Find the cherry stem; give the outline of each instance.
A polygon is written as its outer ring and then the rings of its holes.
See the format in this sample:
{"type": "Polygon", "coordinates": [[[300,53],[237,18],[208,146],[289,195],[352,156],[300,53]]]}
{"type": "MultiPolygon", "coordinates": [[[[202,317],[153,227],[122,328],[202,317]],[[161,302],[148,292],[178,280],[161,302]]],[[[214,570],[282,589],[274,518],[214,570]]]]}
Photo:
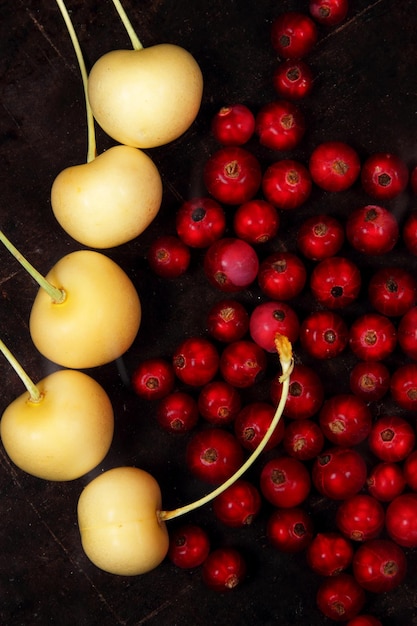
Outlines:
{"type": "Polygon", "coordinates": [[[120,0],[112,0],[114,5],[125,28],[131,41],[132,46],[134,50],[142,50],[143,46],[136,33],[122,5],[120,0]]]}
{"type": "Polygon", "coordinates": [[[30,395],[30,400],[33,402],[38,402],[42,399],[42,394],[31,379],[26,373],[20,364],[4,343],[0,338],[0,350],[18,375],[24,384],[30,395]]]}
{"type": "Polygon", "coordinates": [[[8,250],[18,261],[30,275],[39,285],[42,288],[48,293],[54,303],[60,304],[64,302],[66,298],[65,291],[54,286],[46,280],[46,278],[39,273],[23,256],[15,247],[0,229],[0,240],[8,250]]]}
{"type": "Polygon", "coordinates": [[[87,162],[90,162],[97,157],[95,131],[93,114],[89,103],[87,86],[88,82],[88,76],[80,44],[65,4],[63,0],[56,0],[58,6],[60,10],[72,42],[76,55],[82,78],[86,108],[88,137],[88,143],[87,162]]]}
{"type": "Polygon", "coordinates": [[[244,464],[226,481],[221,485],[203,497],[189,504],[171,511],[158,511],[158,517],[160,521],[166,521],[180,516],[198,508],[206,504],[215,498],[231,486],[236,480],[240,478],[253,463],[264,449],[273,433],[282,415],[289,392],[290,378],[294,365],[290,341],[284,335],[276,334],[275,343],[282,369],[282,374],[279,379],[283,386],[280,400],[273,418],[263,438],[244,464]]]}

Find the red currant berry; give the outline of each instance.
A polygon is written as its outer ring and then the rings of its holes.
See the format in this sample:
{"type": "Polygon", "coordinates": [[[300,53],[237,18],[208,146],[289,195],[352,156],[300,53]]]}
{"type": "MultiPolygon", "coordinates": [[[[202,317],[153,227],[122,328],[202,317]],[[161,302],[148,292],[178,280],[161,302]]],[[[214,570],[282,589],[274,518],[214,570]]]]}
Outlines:
{"type": "Polygon", "coordinates": [[[306,56],[313,48],[317,40],[317,28],[313,20],[308,16],[302,13],[294,12],[285,12],[279,16],[273,21],[271,29],[271,38],[272,46],[279,56],[285,59],[299,59],[306,56]]]}
{"type": "Polygon", "coordinates": [[[256,487],[251,482],[241,479],[239,479],[214,499],[213,504],[213,510],[216,517],[224,524],[230,527],[241,527],[250,525],[260,512],[262,502],[260,494],[256,487]]]}
{"type": "Polygon", "coordinates": [[[413,360],[417,360],[417,306],[414,306],[406,312],[400,320],[398,327],[398,342],[404,354],[413,360]]]}
{"type": "Polygon", "coordinates": [[[357,179],[359,175],[361,166],[359,157],[356,151],[350,146],[342,142],[333,141],[323,143],[316,147],[311,154],[309,164],[309,169],[314,183],[323,189],[330,192],[336,192],[343,191],[351,187],[357,179]]]}
{"type": "Polygon", "coordinates": [[[328,440],[336,445],[349,447],[356,445],[364,441],[371,431],[372,425],[372,413],[365,401],[358,397],[352,394],[336,394],[325,401],[321,409],[319,416],[319,423],[323,433],[328,440]]]}
{"type": "Polygon", "coordinates": [[[226,219],[224,210],[219,203],[212,199],[207,197],[197,197],[184,202],[177,211],[176,220],[176,228],[178,236],[186,245],[195,248],[203,248],[207,247],[224,235],[226,224],[226,219]]]}
{"type": "Polygon", "coordinates": [[[407,457],[404,462],[402,469],[403,489],[394,495],[398,495],[402,492],[406,485],[413,491],[417,491],[417,450],[413,450],[407,457]]]}
{"type": "Polygon", "coordinates": [[[223,106],[214,116],[211,123],[211,130],[216,140],[221,144],[225,146],[231,145],[238,146],[247,143],[254,133],[255,125],[255,118],[251,110],[245,105],[239,103],[228,106],[223,106]]]}
{"type": "Polygon", "coordinates": [[[390,373],[386,365],[379,361],[359,361],[353,368],[350,375],[350,388],[353,393],[361,398],[366,402],[370,402],[379,400],[388,392],[390,385],[390,373]]]}
{"type": "Polygon", "coordinates": [[[234,215],[233,222],[234,231],[237,237],[251,244],[257,244],[264,243],[275,237],[279,228],[280,219],[277,209],[270,203],[264,200],[258,199],[254,199],[238,207],[234,215]]]}
{"type": "MultiPolygon", "coordinates": [[[[302,364],[295,364],[291,377],[288,396],[283,414],[290,419],[299,420],[303,420],[314,416],[319,410],[322,405],[324,397],[324,389],[322,381],[316,371],[310,367],[302,364]]],[[[272,381],[270,391],[271,398],[274,405],[277,406],[281,398],[282,386],[278,375],[272,381]]]]}
{"type": "Polygon", "coordinates": [[[404,461],[413,449],[415,444],[415,433],[411,425],[403,418],[399,416],[384,415],[380,417],[374,423],[368,438],[368,443],[370,451],[379,459],[383,461],[394,462],[404,461]]]}
{"type": "Polygon", "coordinates": [[[346,623],[346,626],[383,626],[382,622],[374,616],[367,614],[362,614],[353,618],[346,623]]]}
{"type": "Polygon", "coordinates": [[[238,205],[248,201],[254,197],[261,185],[262,175],[261,167],[258,160],[252,153],[245,149],[238,146],[229,146],[220,149],[211,156],[206,163],[204,168],[203,175],[204,183],[208,191],[216,200],[225,204],[238,205]]]}
{"type": "Polygon", "coordinates": [[[353,211],[349,216],[346,225],[346,235],[349,242],[356,250],[365,254],[374,255],[382,255],[391,251],[397,242],[399,234],[399,230],[398,223],[394,215],[386,209],[382,207],[374,205],[368,205],[353,211]]]}
{"type": "Polygon", "coordinates": [[[402,231],[402,237],[407,249],[412,255],[417,256],[417,210],[414,210],[409,214],[404,223],[402,231]]]}
{"type": "Polygon", "coordinates": [[[281,456],[267,462],[262,469],[260,477],[260,486],[261,492],[267,501],[276,507],[285,508],[290,508],[299,506],[307,497],[310,491],[311,486],[310,473],[304,464],[296,458],[288,456],[281,456]]]}
{"type": "Polygon", "coordinates": [[[361,454],[356,449],[337,446],[322,452],[315,461],[312,470],[312,478],[315,488],[323,495],[334,500],[345,500],[355,495],[361,490],[365,483],[367,474],[366,464],[361,454]]]}
{"type": "Polygon", "coordinates": [[[238,586],[246,576],[247,568],[245,560],[239,551],[230,547],[226,547],[216,549],[210,553],[203,564],[202,571],[202,577],[203,581],[207,586],[215,591],[224,592],[231,590],[238,586]]]}
{"type": "Polygon", "coordinates": [[[309,66],[303,61],[286,60],[280,63],[273,72],[272,79],[275,90],[280,97],[291,100],[299,100],[304,98],[311,93],[313,85],[313,74],[309,66]]]}
{"type": "Polygon", "coordinates": [[[224,292],[232,293],[240,291],[246,288],[253,283],[257,276],[259,267],[259,263],[257,255],[254,249],[246,242],[240,239],[228,237],[220,239],[212,244],[207,250],[204,259],[204,272],[211,285],[224,292]]]}
{"type": "Polygon", "coordinates": [[[164,235],[157,238],[151,245],[148,252],[148,262],[151,269],[155,274],[164,278],[175,278],[185,273],[189,266],[191,258],[191,254],[189,248],[182,240],[175,236],[171,235],[164,235]]]}
{"type": "Polygon", "coordinates": [[[306,548],[312,540],[313,536],[313,522],[310,515],[303,509],[299,507],[292,507],[284,509],[278,509],[272,512],[267,522],[266,532],[268,540],[272,546],[282,552],[293,553],[300,552],[306,548]]]}
{"type": "Polygon", "coordinates": [[[302,346],[310,356],[319,359],[329,359],[337,356],[341,354],[348,343],[349,337],[349,332],[346,324],[342,317],[335,312],[323,310],[314,312],[307,316],[300,326],[300,341],[302,346]]]}
{"type": "Polygon", "coordinates": [[[336,523],[337,527],[342,534],[350,540],[362,542],[378,537],[384,528],[385,511],[380,501],[370,495],[364,494],[356,494],[351,498],[342,502],[339,506],[336,515],[336,523]]]}
{"type": "Polygon", "coordinates": [[[288,455],[296,458],[301,461],[305,461],[312,460],[319,455],[323,448],[324,444],[324,436],[320,428],[317,423],[309,419],[297,420],[290,423],[285,426],[283,441],[283,445],[285,450],[288,455]]]}
{"type": "Polygon", "coordinates": [[[246,388],[252,386],[262,377],[266,370],[267,364],[266,352],[257,344],[249,340],[240,340],[227,345],[220,357],[220,372],[225,381],[238,388],[246,388]]]}
{"type": "Polygon", "coordinates": [[[305,257],[314,261],[320,261],[326,258],[334,256],[340,251],[344,242],[344,228],[338,220],[328,215],[318,215],[307,219],[301,226],[297,234],[297,244],[300,251],[305,257]]]}
{"type": "Polygon", "coordinates": [[[398,267],[385,267],[377,270],[371,278],[368,285],[368,296],[371,304],[375,310],[384,315],[389,316],[402,316],[416,304],[417,298],[417,282],[413,274],[404,268],[398,267]]]}
{"type": "Polygon", "coordinates": [[[259,286],[263,293],[272,300],[279,301],[285,301],[293,298],[300,294],[304,287],[307,277],[307,271],[305,266],[301,259],[295,254],[288,252],[276,252],[266,257],[260,264],[257,278],[259,286]]]}
{"type": "Polygon", "coordinates": [[[405,579],[407,568],[407,563],[405,554],[403,549],[391,540],[383,539],[375,539],[367,542],[358,548],[354,556],[352,564],[353,574],[358,583],[366,590],[375,593],[383,593],[391,591],[400,585],[405,579]]]}
{"type": "MultiPolygon", "coordinates": [[[[390,502],[404,491],[406,485],[405,470],[403,473],[401,466],[393,462],[379,462],[371,470],[366,481],[368,492],[375,498],[382,502],[390,502]]],[[[412,455],[408,456],[405,462],[407,463],[407,459],[412,455]]]]}
{"type": "Polygon", "coordinates": [[[175,566],[182,568],[195,568],[201,565],[206,559],[210,550],[210,542],[207,533],[199,526],[192,524],[188,524],[176,528],[170,535],[168,557],[175,566]]]}
{"type": "Polygon", "coordinates": [[[372,197],[378,200],[386,200],[394,198],[402,192],[406,188],[409,178],[409,172],[407,166],[398,156],[388,153],[378,153],[370,156],[363,164],[361,172],[361,180],[364,191],[372,197]]]}
{"type": "Polygon", "coordinates": [[[282,210],[293,210],[299,207],[309,198],[312,188],[312,183],[310,173],[302,163],[288,158],[272,163],[266,170],[263,176],[262,183],[262,189],[266,199],[276,207],[282,210]]]}
{"type": "Polygon", "coordinates": [[[137,366],[133,372],[131,379],[132,388],[138,396],[147,400],[153,400],[162,398],[167,395],[173,390],[175,381],[175,376],[172,364],[162,358],[151,358],[143,361],[137,366]]]}
{"type": "Polygon", "coordinates": [[[208,483],[215,484],[220,484],[226,480],[239,469],[243,461],[243,450],[235,437],[225,429],[213,427],[194,433],[189,441],[186,452],[186,461],[187,467],[193,476],[208,483]]]}
{"type": "Polygon", "coordinates": [[[342,308],[354,302],[357,298],[359,294],[361,286],[361,274],[356,264],[348,258],[334,256],[324,259],[315,266],[310,276],[310,286],[313,296],[320,304],[329,309],[342,308]]]}
{"type": "Polygon", "coordinates": [[[386,511],[385,525],[387,533],[391,539],[399,545],[403,547],[413,548],[417,547],[417,494],[413,493],[403,493],[392,500],[389,504],[386,511]]]}
{"type": "Polygon", "coordinates": [[[293,345],[298,338],[300,325],[298,317],[293,308],[284,302],[266,302],[256,306],[250,316],[249,330],[252,340],[268,352],[276,352],[275,338],[278,333],[286,336],[293,345]]]}
{"type": "Polygon", "coordinates": [[[334,26],[341,23],[345,18],[348,12],[349,5],[348,0],[310,0],[309,5],[309,10],[311,15],[316,21],[325,26],[334,26]]]}
{"type": "Polygon", "coordinates": [[[193,429],[196,425],[199,419],[199,415],[197,403],[191,395],[185,392],[178,391],[165,396],[158,404],[156,413],[156,417],[159,424],[163,429],[175,433],[187,432],[193,429]]]}
{"type": "Polygon", "coordinates": [[[280,151],[288,151],[293,149],[299,145],[305,133],[306,127],[305,117],[299,107],[292,102],[285,100],[277,100],[263,105],[258,112],[255,119],[255,131],[258,136],[259,143],[269,149],[280,151]]]}
{"type": "Polygon", "coordinates": [[[313,571],[322,576],[334,576],[340,573],[349,567],[352,561],[354,553],[352,543],[339,533],[335,532],[323,532],[316,535],[308,547],[306,554],[308,564],[313,571]]]}
{"type": "Polygon", "coordinates": [[[239,301],[229,299],[219,301],[212,305],[207,315],[207,327],[208,331],[213,338],[224,343],[228,343],[242,339],[249,329],[249,315],[244,306],[239,301]]]}
{"type": "MultiPolygon", "coordinates": [[[[265,402],[251,402],[243,407],[236,417],[234,424],[235,435],[240,444],[246,449],[252,451],[257,447],[269,428],[275,414],[275,407],[265,402]]],[[[280,419],[274,431],[264,449],[270,450],[279,445],[283,438],[285,429],[284,422],[280,419]]]]}
{"type": "Polygon", "coordinates": [[[358,615],[364,606],[366,598],[364,590],[351,574],[342,573],[335,576],[327,577],[322,581],[318,590],[316,599],[319,610],[327,617],[335,621],[346,621],[358,615]]]}
{"type": "Polygon", "coordinates": [[[216,425],[223,425],[232,422],[241,409],[241,398],[239,393],[234,387],[223,381],[212,381],[202,388],[198,397],[198,409],[202,417],[210,423],[216,425]]]}
{"type": "Polygon", "coordinates": [[[177,346],[172,358],[173,365],[176,376],[184,383],[193,386],[202,386],[210,382],[217,372],[219,365],[219,355],[214,345],[208,340],[202,337],[191,337],[186,339],[177,346]]]}
{"type": "Polygon", "coordinates": [[[406,410],[415,411],[417,406],[417,363],[406,363],[395,370],[391,377],[390,386],[391,395],[397,405],[406,410]]]}
{"type": "Polygon", "coordinates": [[[365,361],[378,361],[383,360],[392,353],[397,343],[397,334],[395,326],[389,318],[378,313],[369,313],[360,316],[352,323],[349,333],[349,344],[352,351],[358,359],[365,361]]]}

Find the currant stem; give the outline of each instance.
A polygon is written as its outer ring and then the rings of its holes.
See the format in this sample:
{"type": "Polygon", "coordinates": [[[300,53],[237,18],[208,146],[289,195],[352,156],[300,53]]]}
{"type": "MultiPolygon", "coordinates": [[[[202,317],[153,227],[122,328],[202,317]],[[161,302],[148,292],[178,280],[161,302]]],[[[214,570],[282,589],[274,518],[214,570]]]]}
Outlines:
{"type": "Polygon", "coordinates": [[[42,395],[39,390],[28,375],[26,373],[20,364],[4,343],[0,338],[0,350],[18,375],[24,384],[30,395],[30,400],[33,402],[38,402],[42,399],[42,395]]]}
{"type": "Polygon", "coordinates": [[[134,50],[139,50],[143,48],[143,46],[138,37],[120,1],[121,0],[112,0],[114,5],[125,28],[131,41],[132,46],[134,50]]]}
{"type": "Polygon", "coordinates": [[[261,453],[267,444],[277,425],[283,412],[289,392],[290,376],[294,366],[291,345],[286,336],[278,334],[275,341],[282,369],[282,374],[279,381],[283,384],[280,401],[270,425],[267,430],[263,438],[244,464],[226,481],[221,485],[203,497],[189,504],[171,511],[158,511],[158,517],[160,521],[166,521],[180,516],[198,508],[208,503],[227,489],[239,478],[243,475],[261,453]]]}
{"type": "Polygon", "coordinates": [[[64,302],[66,298],[66,295],[64,290],[57,288],[47,281],[45,277],[40,274],[23,256],[15,247],[0,229],[0,240],[8,250],[18,261],[30,275],[39,285],[42,288],[48,293],[54,303],[60,304],[64,302]]]}
{"type": "Polygon", "coordinates": [[[88,76],[80,44],[64,1],[62,0],[56,0],[58,6],[60,10],[72,42],[76,55],[82,78],[86,108],[88,137],[88,143],[87,162],[90,162],[95,159],[97,154],[95,133],[94,120],[88,97],[87,85],[88,83],[88,76]]]}

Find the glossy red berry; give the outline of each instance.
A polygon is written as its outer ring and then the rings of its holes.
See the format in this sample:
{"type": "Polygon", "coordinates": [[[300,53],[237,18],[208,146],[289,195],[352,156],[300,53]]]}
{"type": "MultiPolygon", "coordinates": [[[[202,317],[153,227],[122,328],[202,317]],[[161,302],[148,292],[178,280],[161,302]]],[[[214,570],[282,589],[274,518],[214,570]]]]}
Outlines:
{"type": "Polygon", "coordinates": [[[233,221],[233,228],[237,237],[251,244],[259,244],[264,243],[275,237],[279,229],[280,219],[277,209],[271,203],[261,199],[253,199],[239,206],[234,214],[233,221]]]}
{"type": "Polygon", "coordinates": [[[254,133],[255,125],[255,117],[251,110],[246,106],[240,103],[221,107],[219,111],[213,117],[211,123],[211,130],[216,140],[221,144],[225,146],[230,145],[238,146],[247,143],[254,133]]]}
{"type": "Polygon", "coordinates": [[[217,380],[210,382],[202,388],[198,397],[198,406],[199,412],[204,419],[210,423],[216,425],[223,425],[228,424],[234,420],[241,408],[242,401],[239,393],[236,388],[223,381],[217,380]]]}
{"type": "Polygon", "coordinates": [[[373,205],[367,205],[354,210],[350,215],[346,223],[346,236],[350,244],[357,250],[365,254],[380,256],[391,251],[397,242],[399,235],[399,230],[398,223],[394,215],[384,207],[373,205]]]}
{"type": "Polygon", "coordinates": [[[303,509],[299,507],[293,507],[284,509],[276,509],[270,515],[267,522],[266,532],[268,540],[272,546],[282,552],[293,553],[300,552],[306,548],[312,540],[314,530],[313,521],[310,515],[303,509]]]}
{"type": "Polygon", "coordinates": [[[203,248],[207,247],[224,235],[226,224],[226,217],[223,207],[217,202],[211,198],[207,197],[195,197],[183,203],[178,210],[176,216],[176,228],[178,236],[186,245],[195,248],[203,248]]]}
{"type": "MultiPolygon", "coordinates": [[[[263,438],[271,423],[275,414],[275,407],[268,403],[259,401],[248,403],[241,409],[236,417],[234,424],[235,435],[240,444],[247,450],[252,451],[255,449],[263,438]]],[[[283,438],[285,430],[284,420],[280,419],[274,431],[264,449],[270,450],[279,445],[283,438]]]]}
{"type": "Polygon", "coordinates": [[[217,519],[227,526],[236,528],[250,525],[260,512],[262,502],[260,494],[257,488],[249,481],[243,479],[239,479],[214,499],[213,504],[213,510],[217,519]]]}
{"type": "Polygon", "coordinates": [[[319,415],[319,423],[323,433],[328,440],[336,445],[348,447],[357,445],[366,439],[370,432],[372,427],[372,413],[365,401],[358,397],[352,394],[335,394],[324,402],[319,415]]]}
{"type": "Polygon", "coordinates": [[[255,195],[260,187],[262,176],[261,167],[256,157],[250,152],[244,148],[237,146],[228,146],[219,149],[208,159],[204,167],[203,174],[204,183],[208,192],[218,201],[225,204],[239,205],[252,199],[255,195]]]}
{"type": "Polygon", "coordinates": [[[322,260],[315,266],[310,276],[310,288],[315,299],[322,305],[328,309],[338,309],[343,308],[354,302],[357,298],[359,294],[361,286],[361,274],[359,268],[354,262],[347,258],[334,256],[322,260]]]}
{"type": "Polygon", "coordinates": [[[283,441],[284,450],[287,454],[296,458],[301,461],[305,461],[312,460],[319,455],[323,448],[324,444],[324,435],[317,423],[309,419],[304,419],[291,422],[285,426],[283,441]]]}
{"type": "Polygon", "coordinates": [[[354,551],[352,543],[338,532],[322,532],[317,534],[309,545],[306,554],[308,564],[313,571],[322,576],[335,576],[348,568],[352,561],[354,551]]]}
{"type": "Polygon", "coordinates": [[[339,622],[351,619],[360,613],[365,603],[366,598],[364,590],[352,575],[343,572],[335,576],[325,578],[321,583],[318,590],[316,598],[318,608],[326,617],[339,622]]]}
{"type": "Polygon", "coordinates": [[[164,278],[176,278],[185,273],[189,266],[191,258],[190,248],[179,238],[172,235],[162,235],[153,241],[149,248],[147,257],[150,268],[156,274],[164,278]]]}
{"type": "Polygon", "coordinates": [[[276,352],[275,338],[278,333],[286,336],[293,345],[298,338],[300,325],[297,314],[294,309],[284,302],[272,302],[265,302],[256,306],[250,315],[249,330],[252,340],[268,352],[276,352]]]}
{"type": "Polygon", "coordinates": [[[334,500],[345,500],[355,495],[361,490],[365,483],[367,474],[366,464],[361,454],[355,449],[336,446],[323,451],[317,458],[314,463],[312,470],[312,478],[315,488],[323,495],[334,500]]]}
{"type": "Polygon", "coordinates": [[[405,268],[395,266],[381,268],[374,273],[368,284],[368,293],[369,301],[376,311],[384,315],[396,317],[402,316],[410,310],[416,304],[417,298],[417,281],[413,274],[405,268]]]}
{"type": "Polygon", "coordinates": [[[193,434],[188,444],[186,452],[186,463],[188,468],[192,475],[201,480],[213,484],[219,484],[223,482],[238,470],[243,461],[243,451],[236,438],[230,433],[222,428],[216,428],[212,427],[193,434]]]}
{"type": "Polygon", "coordinates": [[[413,360],[417,360],[417,306],[414,306],[405,313],[400,320],[397,333],[398,335],[398,342],[404,354],[413,360]]]}
{"type": "Polygon", "coordinates": [[[223,351],[220,358],[220,372],[225,381],[238,388],[245,388],[254,385],[265,373],[267,366],[267,360],[265,351],[259,345],[252,341],[243,339],[228,344],[223,351]]]}
{"type": "Polygon", "coordinates": [[[310,53],[316,42],[318,37],[317,28],[313,20],[308,16],[302,13],[296,12],[284,12],[273,21],[271,29],[271,38],[272,46],[279,56],[285,59],[299,59],[304,57],[310,53]]]}
{"type": "Polygon", "coordinates": [[[282,210],[293,210],[304,204],[311,194],[312,186],[311,177],[306,167],[300,162],[290,159],[285,159],[275,162],[268,166],[263,176],[262,183],[262,190],[267,200],[276,207],[282,210]]]}
{"type": "MultiPolygon", "coordinates": [[[[291,376],[287,401],[284,408],[284,416],[295,420],[302,420],[313,417],[317,413],[321,407],[324,399],[324,387],[321,378],[313,368],[303,364],[296,363],[291,376]]],[[[272,401],[275,406],[279,403],[281,397],[282,385],[277,374],[271,382],[270,394],[272,401]]]]}
{"type": "Polygon", "coordinates": [[[353,618],[346,623],[346,626],[383,626],[381,621],[375,617],[369,614],[362,614],[353,618]]]}
{"type": "Polygon", "coordinates": [[[417,363],[406,363],[398,367],[393,373],[390,382],[390,389],[392,397],[398,406],[409,411],[415,411],[417,406],[417,363]]]}
{"type": "Polygon", "coordinates": [[[404,462],[402,467],[403,489],[394,495],[399,495],[404,489],[406,484],[412,491],[417,491],[417,450],[413,450],[407,457],[404,462]]]}
{"type": "Polygon", "coordinates": [[[374,423],[368,438],[368,444],[371,451],[377,458],[383,461],[394,462],[404,461],[413,449],[415,444],[415,433],[413,428],[407,420],[397,415],[382,415],[374,423]]]}
{"type": "Polygon", "coordinates": [[[263,293],[272,300],[279,301],[287,301],[299,295],[303,289],[307,279],[307,270],[302,260],[296,255],[290,252],[282,251],[284,252],[275,252],[268,256],[260,263],[257,278],[259,286],[263,293]]]}
{"type": "Polygon", "coordinates": [[[349,344],[352,351],[358,359],[365,361],[380,361],[386,359],[393,351],[397,343],[397,334],[396,329],[392,321],[387,317],[378,313],[368,313],[357,317],[351,325],[349,332],[349,344]]]}
{"type": "Polygon", "coordinates": [[[175,382],[175,376],[172,364],[168,361],[162,358],[157,358],[144,359],[134,370],[131,379],[132,388],[138,396],[147,400],[151,400],[160,399],[167,395],[173,390],[175,382]]]}
{"type": "Polygon", "coordinates": [[[344,191],[352,186],[359,176],[361,165],[359,157],[356,151],[352,147],[345,143],[336,141],[330,141],[318,145],[313,151],[310,157],[309,164],[309,169],[313,180],[316,185],[325,190],[331,192],[337,192],[344,191]]]}
{"type": "Polygon", "coordinates": [[[306,317],[302,323],[300,329],[300,341],[302,346],[308,353],[311,356],[318,359],[329,359],[340,355],[348,344],[349,336],[348,328],[343,318],[338,314],[332,311],[323,310],[313,312],[306,317]]]}
{"type": "Polygon", "coordinates": [[[305,133],[306,125],[304,115],[299,107],[291,101],[285,100],[277,100],[266,104],[261,107],[258,112],[255,119],[255,131],[261,145],[273,150],[282,151],[288,151],[293,149],[299,145],[305,133]]]}
{"type": "Polygon", "coordinates": [[[266,500],[276,507],[285,508],[297,507],[306,499],[310,491],[311,485],[310,473],[304,464],[296,458],[288,456],[282,456],[270,460],[264,466],[261,472],[260,479],[260,488],[262,493],[266,500]]]}
{"type": "Polygon", "coordinates": [[[210,588],[218,592],[224,592],[229,591],[237,587],[244,580],[247,570],[246,562],[239,551],[231,547],[224,547],[211,551],[203,564],[202,571],[202,578],[204,583],[210,588]]]}
{"type": "Polygon", "coordinates": [[[203,337],[190,337],[181,342],[174,351],[172,359],[174,370],[176,375],[182,382],[192,386],[203,386],[212,380],[218,370],[219,364],[219,355],[216,348],[212,342],[203,337]]]}
{"type": "Polygon", "coordinates": [[[390,538],[402,547],[413,548],[417,547],[417,493],[403,493],[392,500],[389,504],[386,511],[386,517],[385,522],[386,530],[390,538]]]}
{"type": "Polygon", "coordinates": [[[386,365],[380,361],[359,361],[351,370],[349,381],[351,392],[358,396],[367,402],[371,402],[379,400],[386,394],[390,387],[390,373],[386,365]]]}
{"type": "Polygon", "coordinates": [[[409,213],[403,225],[402,233],[402,237],[408,251],[411,255],[417,256],[417,210],[414,210],[409,213]]]}
{"type": "Polygon", "coordinates": [[[364,494],[356,494],[351,498],[342,502],[339,506],[336,513],[336,524],[338,529],[344,536],[353,541],[361,542],[376,538],[383,532],[385,517],[385,511],[380,501],[370,495],[364,494]]]}
{"type": "MultiPolygon", "coordinates": [[[[380,462],[373,466],[368,475],[366,483],[369,494],[375,498],[382,502],[390,502],[404,491],[406,484],[405,472],[399,464],[392,462],[380,462]]],[[[413,453],[407,457],[406,462],[413,453]]]]}
{"type": "Polygon", "coordinates": [[[403,549],[393,541],[385,539],[376,539],[367,542],[358,548],[354,556],[352,565],[354,577],[357,581],[365,590],[376,593],[383,593],[391,591],[396,588],[404,581],[407,570],[407,560],[403,549]]]}
{"type": "Polygon", "coordinates": [[[312,89],[314,77],[310,66],[300,60],[290,60],[282,61],[275,69],[272,76],[273,85],[278,95],[282,98],[292,100],[300,100],[309,95],[312,89]]]}
{"type": "Polygon", "coordinates": [[[345,236],[343,227],[339,220],[329,215],[323,215],[313,216],[304,221],[300,227],[297,234],[297,246],[301,253],[307,258],[314,261],[320,261],[326,258],[334,256],[339,252],[343,245],[345,236]]]}
{"type": "Polygon", "coordinates": [[[195,427],[199,419],[199,414],[196,400],[189,393],[178,391],[165,396],[158,404],[156,414],[157,421],[162,428],[173,433],[178,433],[190,431],[195,427]]]}
{"type": "Polygon", "coordinates": [[[349,6],[348,0],[310,0],[309,5],[309,10],[311,15],[316,21],[325,26],[331,27],[341,23],[345,18],[348,12],[349,6]]]}
{"type": "Polygon", "coordinates": [[[376,153],[367,158],[363,164],[361,172],[361,180],[363,188],[368,195],[378,200],[388,200],[393,198],[400,194],[406,188],[409,178],[409,172],[407,167],[403,160],[394,154],[386,153],[376,153]]]}
{"type": "Polygon", "coordinates": [[[203,262],[204,272],[211,285],[224,292],[228,293],[232,293],[240,291],[246,288],[254,282],[258,274],[259,264],[257,254],[251,245],[241,239],[230,237],[226,237],[220,239],[212,244],[206,251],[203,262]]]}
{"type": "Polygon", "coordinates": [[[168,557],[175,566],[186,569],[199,567],[206,559],[210,550],[210,540],[205,530],[200,526],[193,524],[185,524],[173,530],[170,534],[168,557]]]}
{"type": "Polygon", "coordinates": [[[210,335],[218,341],[228,343],[242,339],[249,329],[249,315],[244,306],[236,300],[228,299],[218,301],[212,305],[207,314],[207,329],[210,335]]]}

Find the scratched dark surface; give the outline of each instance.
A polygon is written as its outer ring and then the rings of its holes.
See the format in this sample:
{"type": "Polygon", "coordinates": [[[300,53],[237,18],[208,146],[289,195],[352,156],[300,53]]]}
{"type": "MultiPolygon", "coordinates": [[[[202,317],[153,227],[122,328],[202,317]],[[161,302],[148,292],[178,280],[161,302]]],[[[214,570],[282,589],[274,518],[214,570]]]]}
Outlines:
{"type": "MultiPolygon", "coordinates": [[[[146,249],[157,233],[174,233],[174,212],[184,198],[202,193],[201,170],[206,158],[216,147],[209,133],[209,117],[224,104],[240,100],[255,110],[274,97],[270,76],[277,62],[269,41],[271,20],[284,10],[307,10],[307,0],[188,1],[130,0],[124,4],[144,46],[165,41],[180,44],[194,54],[204,72],[205,88],[201,111],[192,129],[172,144],[151,152],[164,180],[164,201],[159,217],[137,241],[106,252],[126,270],[136,284],[143,302],[144,320],[135,343],[122,360],[93,372],[111,396],[117,414],[114,445],[99,470],[123,464],[134,464],[150,471],[160,482],[166,507],[176,506],[204,492],[205,486],[190,478],[183,466],[187,436],[174,438],[155,427],[154,407],[138,400],[125,385],[126,377],[141,357],[169,356],[177,342],[186,336],[205,333],[204,315],[209,303],[220,296],[208,287],[201,270],[201,255],[195,253],[190,270],[183,278],[169,282],[151,276],[146,263],[146,249]]],[[[329,624],[316,609],[314,597],[320,580],[305,567],[304,555],[282,555],[269,546],[265,534],[266,509],[249,529],[230,531],[216,524],[210,505],[190,517],[209,531],[213,546],[225,544],[239,546],[248,560],[249,574],[243,585],[226,596],[209,591],[202,584],[199,570],[181,571],[166,561],[157,570],[138,578],[115,577],[93,567],[81,550],[75,515],[78,496],[88,477],[69,483],[51,483],[34,478],[16,469],[0,447],[0,623],[5,626],[63,625],[96,626],[182,625],[329,624]]],[[[49,197],[52,180],[65,167],[86,160],[86,128],[82,86],[73,51],[57,6],[50,0],[4,0],[0,4],[0,226],[40,272],[46,273],[61,256],[81,247],[60,230],[51,213],[49,197]]],[[[417,162],[417,37],[417,9],[415,0],[355,0],[344,23],[334,29],[319,28],[319,41],[308,60],[316,76],[313,93],[302,105],[308,122],[307,136],[293,155],[305,161],[317,142],[334,139],[350,142],[362,156],[379,151],[398,152],[412,168],[417,162]]],[[[4,248],[0,250],[1,336],[35,381],[54,368],[33,349],[28,330],[28,318],[37,287],[4,248]]],[[[111,48],[129,47],[129,40],[110,2],[68,0],[88,66],[111,48]]],[[[368,596],[366,608],[389,626],[417,625],[417,553],[409,549],[407,582],[390,594],[368,596]]],[[[284,216],[279,239],[260,253],[277,248],[294,249],[293,227],[313,211],[326,210],[342,217],[365,198],[359,189],[341,196],[318,193],[296,215],[284,216]]],[[[20,381],[2,357],[0,361],[0,414],[23,389],[20,381]]],[[[332,380],[347,389],[348,356],[321,366],[326,385],[332,380]]],[[[334,506],[312,497],[308,503],[320,528],[332,528],[334,506]]],[[[415,203],[408,192],[390,205],[401,221],[415,203]]],[[[416,267],[415,260],[407,260],[400,242],[391,259],[416,267]]],[[[260,297],[255,288],[238,296],[249,306],[260,297]]],[[[253,145],[263,165],[277,157],[253,145]]],[[[299,303],[301,317],[312,306],[307,294],[299,303]]],[[[99,151],[112,144],[98,131],[99,151]]],[[[364,277],[373,268],[372,261],[361,260],[364,277]]],[[[267,394],[268,381],[252,394],[267,394]]],[[[260,464],[249,472],[256,482],[260,464]]]]}

